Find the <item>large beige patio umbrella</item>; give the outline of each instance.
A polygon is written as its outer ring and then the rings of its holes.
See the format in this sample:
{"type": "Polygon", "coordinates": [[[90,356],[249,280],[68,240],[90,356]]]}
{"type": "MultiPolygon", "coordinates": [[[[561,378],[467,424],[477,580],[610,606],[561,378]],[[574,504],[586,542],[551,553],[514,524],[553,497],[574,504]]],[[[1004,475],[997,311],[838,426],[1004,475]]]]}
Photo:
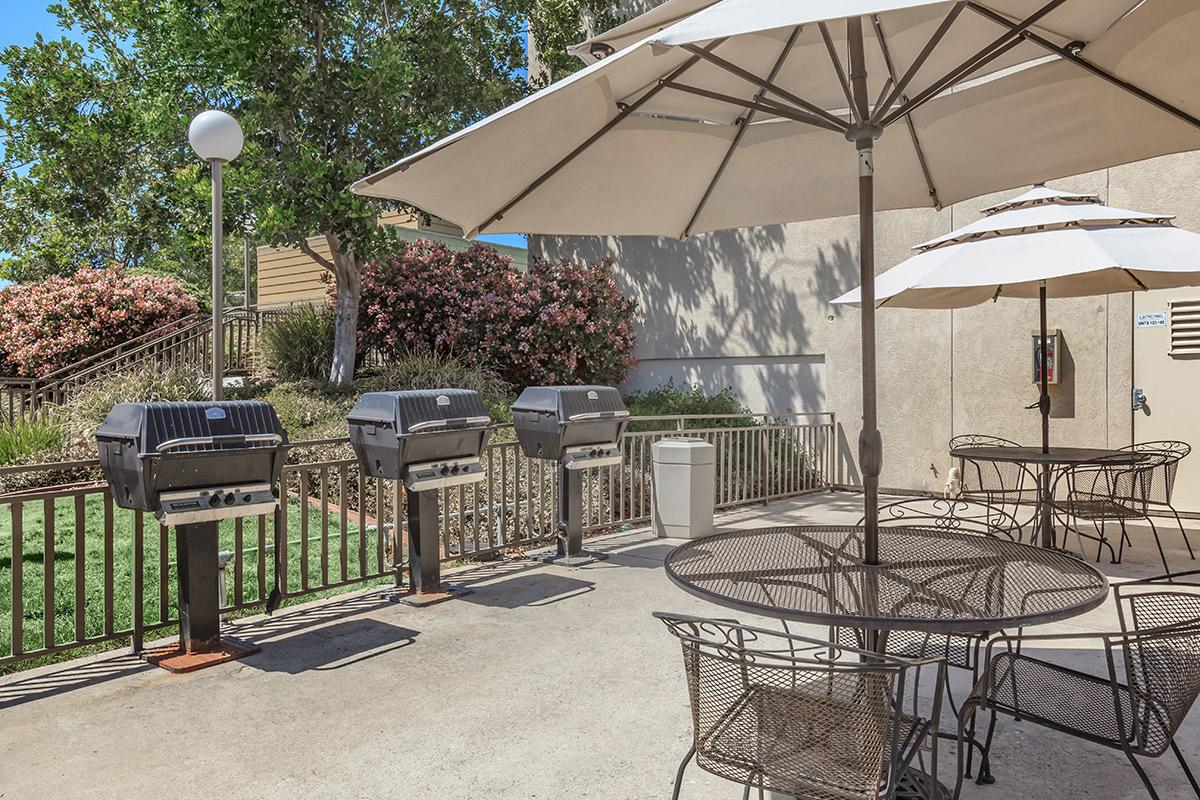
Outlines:
{"type": "MultiPolygon", "coordinates": [[[[1102,205],[1098,196],[1062,192],[1039,186],[1015,198],[985,210],[983,219],[914,247],[918,253],[874,279],[875,307],[962,308],[1005,297],[1039,298],[1041,353],[1047,353],[1047,297],[1075,297],[1200,285],[1200,235],[1174,227],[1171,215],[1125,210],[1102,205]]],[[[1051,409],[1047,370],[1042,368],[1040,381],[1041,451],[1049,452],[1049,417],[1051,409]]],[[[863,294],[859,287],[831,301],[861,306],[863,294]]],[[[1043,539],[1050,539],[1048,509],[1043,509],[1043,539]]],[[[1049,472],[1042,470],[1042,491],[1048,494],[1049,472]]]]}
{"type": "Polygon", "coordinates": [[[1200,7],[1192,0],[671,0],[644,16],[585,42],[578,50],[594,63],[562,81],[354,184],[354,192],[406,202],[460,225],[468,234],[512,232],[552,234],[685,236],[715,229],[813,219],[859,212],[862,309],[863,426],[859,447],[866,511],[865,558],[878,561],[877,497],[882,451],[876,415],[873,210],[942,205],[985,193],[1200,146],[1200,60],[1191,55],[1200,36],[1200,7]]]}

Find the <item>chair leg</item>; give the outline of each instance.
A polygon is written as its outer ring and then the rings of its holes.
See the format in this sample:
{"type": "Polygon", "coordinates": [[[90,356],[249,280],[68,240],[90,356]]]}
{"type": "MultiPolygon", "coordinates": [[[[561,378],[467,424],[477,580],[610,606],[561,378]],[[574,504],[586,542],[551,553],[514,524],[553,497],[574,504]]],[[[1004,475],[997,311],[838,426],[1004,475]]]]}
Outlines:
{"type": "Polygon", "coordinates": [[[1127,758],[1137,773],[1146,788],[1148,793],[1153,800],[1160,800],[1159,796],[1152,783],[1142,767],[1131,752],[1125,751],[1127,758]]]}
{"type": "Polygon", "coordinates": [[[978,709],[978,702],[969,698],[963,705],[959,715],[958,736],[956,749],[957,753],[958,767],[955,787],[953,795],[954,800],[959,800],[964,779],[969,776],[970,769],[969,762],[973,749],[973,739],[974,719],[978,709]]]}
{"type": "Polygon", "coordinates": [[[997,719],[996,713],[993,709],[989,722],[988,729],[985,740],[979,773],[976,779],[976,783],[980,785],[989,784],[995,782],[990,769],[990,750],[993,740],[997,719]]]}
{"type": "MultiPolygon", "coordinates": [[[[1117,564],[1122,562],[1124,548],[1127,542],[1132,546],[1132,543],[1128,536],[1125,520],[1121,519],[1118,520],[1121,530],[1121,538],[1119,544],[1118,550],[1111,563],[1117,564]]],[[[1111,545],[1109,546],[1111,552],[1111,545]]]]}
{"type": "Polygon", "coordinates": [[[1182,537],[1188,550],[1191,560],[1195,560],[1196,557],[1179,513],[1172,505],[1166,506],[1170,509],[1176,520],[1182,537]]]}
{"type": "Polygon", "coordinates": [[[1190,768],[1184,755],[1173,738],[1171,742],[1171,747],[1195,794],[1200,798],[1200,787],[1190,768]]]}
{"type": "Polygon", "coordinates": [[[687,753],[680,763],[676,775],[672,797],[672,800],[678,800],[681,790],[683,777],[687,766],[696,752],[694,743],[689,749],[687,753]]]}
{"type": "MultiPolygon", "coordinates": [[[[1147,516],[1145,521],[1150,525],[1163,566],[1164,571],[1167,575],[1171,575],[1171,570],[1169,565],[1156,527],[1151,518],[1147,516]]],[[[1173,583],[1173,578],[1168,580],[1173,583]]]]}

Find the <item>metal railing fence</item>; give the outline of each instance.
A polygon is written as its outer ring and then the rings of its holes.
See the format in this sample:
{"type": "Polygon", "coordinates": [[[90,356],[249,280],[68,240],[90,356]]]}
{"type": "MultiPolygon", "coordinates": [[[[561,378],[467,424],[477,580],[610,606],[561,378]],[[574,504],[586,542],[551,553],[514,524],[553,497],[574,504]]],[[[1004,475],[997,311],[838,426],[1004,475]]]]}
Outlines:
{"type": "MultiPolygon", "coordinates": [[[[175,533],[148,514],[118,508],[99,477],[96,461],[0,468],[0,476],[39,471],[85,470],[88,480],[0,495],[0,669],[12,669],[19,663],[123,638],[139,651],[147,635],[176,624],[175,533]]],[[[273,514],[221,522],[220,537],[228,610],[239,611],[260,607],[273,586],[275,549],[278,545],[284,596],[301,597],[374,582],[400,585],[406,561],[406,497],[402,482],[364,477],[353,457],[305,458],[307,451],[341,449],[347,439],[294,444],[283,474],[281,507],[273,514]]],[[[591,531],[647,521],[650,515],[651,446],[655,440],[680,433],[706,439],[716,447],[716,505],[724,508],[827,489],[835,475],[837,437],[833,414],[634,418],[622,442],[623,464],[587,470],[584,485],[584,526],[591,531]]],[[[512,439],[501,434],[484,451],[485,480],[440,491],[442,557],[444,561],[486,557],[549,541],[556,535],[556,470],[553,463],[527,458],[512,439]]]]}
{"type": "MultiPolygon", "coordinates": [[[[209,370],[211,355],[211,325],[207,314],[196,314],[184,318],[38,378],[0,377],[0,421],[16,419],[36,413],[47,406],[64,404],[79,389],[106,373],[148,365],[158,369],[167,369],[186,364],[209,370]]],[[[255,346],[262,328],[279,309],[228,309],[223,316],[225,343],[225,372],[233,374],[249,371],[255,346]]]]}

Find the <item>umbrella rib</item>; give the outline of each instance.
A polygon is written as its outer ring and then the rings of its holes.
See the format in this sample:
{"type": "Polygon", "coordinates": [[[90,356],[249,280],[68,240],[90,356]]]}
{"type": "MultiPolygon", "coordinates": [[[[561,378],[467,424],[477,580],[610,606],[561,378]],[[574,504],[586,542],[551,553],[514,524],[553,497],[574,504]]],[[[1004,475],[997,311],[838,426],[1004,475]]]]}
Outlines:
{"type": "Polygon", "coordinates": [[[1064,3],[1066,0],[1050,0],[1038,10],[1021,22],[1009,28],[999,37],[991,42],[917,95],[908,102],[903,104],[878,123],[882,127],[886,127],[901,117],[911,113],[947,88],[973,72],[998,58],[1023,41],[1020,34],[1048,14],[1064,3]]]}
{"type": "MultiPolygon", "coordinates": [[[[928,189],[929,195],[936,210],[941,210],[942,206],[936,187],[933,181],[927,160],[911,116],[905,118],[912,143],[928,189]]],[[[882,55],[892,81],[896,83],[896,71],[878,14],[871,16],[882,55]]],[[[935,35],[927,49],[931,51],[932,46],[948,26],[945,19],[943,25],[935,35]]],[[[946,18],[951,22],[963,6],[958,3],[946,18]]],[[[883,112],[877,103],[875,114],[884,113],[893,100],[889,98],[883,112]]],[[[899,96],[903,102],[907,102],[907,97],[902,91],[899,96]]],[[[912,76],[906,74],[904,81],[912,76]]],[[[917,65],[921,64],[919,58],[917,65]]]]}
{"type": "Polygon", "coordinates": [[[777,86],[771,81],[763,79],[755,74],[693,44],[681,45],[684,49],[722,69],[755,85],[823,119],[837,128],[837,132],[844,132],[848,127],[846,122],[823,108],[777,86]]]}
{"type": "MultiPolygon", "coordinates": [[[[563,158],[544,172],[524,189],[475,228],[475,233],[482,233],[488,226],[501,219],[506,212],[537,189],[614,127],[636,111],[642,105],[665,87],[665,83],[659,82],[631,103],[623,107],[613,119],[609,121],[563,158]]],[[[694,55],[667,75],[667,80],[679,77],[699,61],[701,57],[694,55]]],[[[714,49],[724,42],[726,38],[720,38],[710,43],[706,49],[714,49]]]]}
{"type": "Polygon", "coordinates": [[[1138,286],[1142,290],[1147,292],[1148,288],[1130,269],[1126,268],[1121,268],[1138,286]]]}
{"type": "Polygon", "coordinates": [[[835,70],[839,83],[842,88],[853,117],[857,123],[863,124],[862,114],[866,111],[860,111],[852,93],[850,85],[839,58],[827,26],[825,22],[819,22],[818,27],[835,70]]]}
{"type": "Polygon", "coordinates": [[[747,100],[662,78],[660,86],[745,108],[750,110],[773,114],[787,119],[840,133],[840,129],[836,128],[815,116],[764,100],[747,100]]]}
{"type": "MultiPolygon", "coordinates": [[[[1167,113],[1195,127],[1200,128],[1200,119],[1137,86],[1117,77],[1065,47],[1061,47],[1033,32],[1026,30],[1020,30],[1020,37],[1038,45],[1117,87],[1137,97],[1167,113]]],[[[1016,30],[1014,23],[1005,17],[970,0],[966,3],[973,11],[994,22],[1011,30],[1016,30]]]]}
{"type": "MultiPolygon", "coordinates": [[[[964,2],[958,2],[950,10],[902,78],[895,80],[893,89],[882,104],[877,104],[872,115],[872,122],[877,122],[890,109],[897,99],[907,102],[904,91],[939,43],[943,40],[950,27],[965,7],[964,2]]],[[[877,13],[873,18],[878,36],[883,37],[877,13]]],[[[885,55],[894,80],[895,72],[889,57],[885,55]]],[[[881,47],[886,48],[881,37],[881,47]]]]}
{"type": "MultiPolygon", "coordinates": [[[[682,233],[680,238],[686,238],[705,206],[737,149],[744,134],[758,110],[751,109],[740,122],[737,130],[728,148],[682,233]]],[[[768,76],[767,81],[772,82],[776,77],[801,31],[801,27],[797,26],[791,34],[768,76]]],[[[756,101],[761,101],[766,91],[763,87],[752,98],[756,101]]]]}

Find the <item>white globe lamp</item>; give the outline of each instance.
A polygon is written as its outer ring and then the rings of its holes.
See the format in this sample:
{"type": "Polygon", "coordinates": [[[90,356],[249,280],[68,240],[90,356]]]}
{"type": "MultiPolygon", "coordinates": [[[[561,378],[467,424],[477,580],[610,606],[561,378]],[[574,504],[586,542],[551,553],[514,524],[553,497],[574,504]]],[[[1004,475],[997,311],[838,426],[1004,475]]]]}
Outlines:
{"type": "Polygon", "coordinates": [[[213,399],[218,401],[223,398],[224,335],[222,308],[223,293],[222,165],[235,159],[243,149],[244,137],[238,122],[228,113],[218,110],[208,110],[197,115],[189,125],[188,135],[189,143],[198,156],[211,164],[212,174],[212,382],[213,399]]]}
{"type": "Polygon", "coordinates": [[[244,141],[243,133],[237,121],[228,113],[217,110],[209,110],[203,112],[194,118],[189,126],[188,137],[192,148],[200,158],[206,161],[230,162],[240,154],[244,141]]]}

